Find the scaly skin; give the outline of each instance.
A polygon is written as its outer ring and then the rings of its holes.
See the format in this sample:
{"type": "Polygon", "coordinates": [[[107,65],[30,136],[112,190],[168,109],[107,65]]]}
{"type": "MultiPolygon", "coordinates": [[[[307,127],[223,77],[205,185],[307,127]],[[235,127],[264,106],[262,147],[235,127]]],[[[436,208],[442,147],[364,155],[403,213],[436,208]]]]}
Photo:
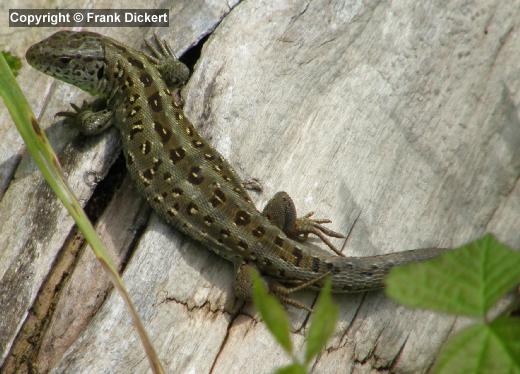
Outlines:
{"type": "MultiPolygon", "coordinates": [[[[175,66],[170,80],[163,59],[156,59],[101,35],[89,32],[60,31],[30,48],[25,56],[33,67],[103,98],[107,108],[94,110],[88,105],[76,109],[75,115],[83,132],[89,134],[96,133],[113,124],[120,130],[128,169],[139,190],[163,219],[236,265],[239,273],[237,290],[240,296],[247,296],[248,279],[244,281],[243,271],[255,267],[263,274],[287,284],[320,288],[324,274],[331,274],[334,292],[356,292],[376,289],[383,287],[383,278],[394,265],[429,259],[443,253],[443,249],[422,249],[369,257],[346,257],[326,255],[304,240],[309,233],[317,234],[328,244],[323,234],[339,237],[339,235],[321,226],[327,220],[312,220],[307,216],[296,220],[294,207],[286,193],[278,194],[263,212],[257,211],[240,179],[226,160],[200,136],[184,114],[180,105],[168,87],[165,79],[170,81],[170,88],[175,88],[187,79],[187,70],[170,55],[170,66],[175,66]]],[[[291,290],[278,286],[273,288],[287,302],[294,303],[285,297],[291,290]]]]}

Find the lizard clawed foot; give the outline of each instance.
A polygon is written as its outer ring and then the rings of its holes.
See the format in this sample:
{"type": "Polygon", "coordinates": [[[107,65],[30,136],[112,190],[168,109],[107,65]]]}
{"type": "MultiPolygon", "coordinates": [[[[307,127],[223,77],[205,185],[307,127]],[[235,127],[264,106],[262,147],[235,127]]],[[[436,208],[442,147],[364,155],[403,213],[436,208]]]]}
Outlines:
{"type": "Polygon", "coordinates": [[[285,286],[278,283],[270,283],[270,289],[271,293],[275,295],[280,301],[286,304],[294,306],[301,309],[307,310],[307,311],[312,313],[313,309],[308,307],[300,302],[289,297],[289,295],[293,293],[307,288],[314,285],[319,282],[323,280],[327,276],[331,275],[331,272],[326,272],[310,280],[304,282],[302,281],[296,286],[290,288],[285,286]]]}
{"type": "Polygon", "coordinates": [[[284,304],[291,305],[299,309],[303,309],[311,313],[313,312],[313,309],[308,307],[304,304],[285,295],[283,295],[275,294],[280,301],[284,304]]]}
{"type": "MultiPolygon", "coordinates": [[[[189,68],[178,59],[173,52],[169,44],[165,40],[161,40],[158,35],[154,32],[154,42],[156,46],[152,45],[152,43],[145,39],[144,41],[151,54],[147,54],[147,58],[154,63],[161,74],[164,80],[170,89],[178,89],[187,82],[190,73],[189,68]]],[[[175,99],[181,99],[179,106],[183,106],[182,99],[178,93],[179,97],[175,99]]]]}
{"type": "Polygon", "coordinates": [[[70,105],[73,109],[73,111],[62,111],[55,113],[55,117],[64,117],[64,123],[73,125],[76,124],[76,120],[80,115],[83,110],[86,106],[88,104],[84,100],[81,108],[76,105],[77,104],[71,103],[70,104],[70,105]]]}
{"type": "Polygon", "coordinates": [[[301,218],[297,218],[295,226],[298,240],[303,241],[307,240],[309,234],[313,234],[317,236],[332,250],[337,254],[344,257],[344,254],[337,249],[327,237],[344,238],[346,237],[341,234],[329,229],[322,224],[331,223],[331,220],[327,219],[317,219],[311,218],[314,214],[314,212],[310,212],[301,218]]]}
{"type": "Polygon", "coordinates": [[[172,58],[176,60],[178,59],[173,52],[168,42],[160,39],[156,32],[154,32],[154,41],[158,48],[154,47],[147,39],[143,39],[148,49],[152,52],[153,56],[148,56],[155,64],[159,64],[160,60],[172,58]]]}
{"type": "Polygon", "coordinates": [[[64,117],[64,123],[75,126],[84,134],[91,135],[101,132],[111,125],[113,118],[113,113],[106,108],[106,100],[102,99],[97,99],[90,103],[84,101],[80,107],[73,103],[70,104],[73,110],[71,111],[63,111],[55,113],[55,117],[64,117]]]}

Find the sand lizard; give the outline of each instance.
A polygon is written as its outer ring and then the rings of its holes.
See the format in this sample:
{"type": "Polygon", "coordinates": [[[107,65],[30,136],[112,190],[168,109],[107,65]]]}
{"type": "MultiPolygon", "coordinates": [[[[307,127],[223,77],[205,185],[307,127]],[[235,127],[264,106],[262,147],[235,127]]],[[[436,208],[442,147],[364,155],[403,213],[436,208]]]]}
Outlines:
{"type": "Polygon", "coordinates": [[[138,189],[146,198],[153,208],[164,220],[234,264],[236,270],[235,293],[238,298],[250,298],[251,284],[250,269],[255,268],[268,279],[271,291],[286,303],[307,308],[289,297],[292,292],[308,287],[316,289],[321,286],[325,275],[330,275],[334,292],[361,292],[384,287],[383,277],[396,265],[429,259],[442,253],[445,249],[431,248],[412,250],[370,257],[347,257],[326,254],[305,240],[309,234],[316,234],[332,249],[340,254],[326,236],[343,237],[323,226],[329,220],[317,220],[308,215],[298,218],[293,202],[285,192],[279,192],[270,200],[262,212],[256,209],[239,177],[228,163],[197,131],[183,113],[181,96],[174,93],[189,79],[189,69],[176,58],[167,44],[156,38],[157,48],[147,42],[152,54],[143,53],[102,35],[90,32],[59,31],[48,38],[30,47],[26,54],[27,61],[38,70],[76,86],[100,98],[80,108],[72,104],[75,111],[58,113],[79,126],[81,133],[88,135],[98,134],[113,124],[120,130],[128,170],[138,189]]]}

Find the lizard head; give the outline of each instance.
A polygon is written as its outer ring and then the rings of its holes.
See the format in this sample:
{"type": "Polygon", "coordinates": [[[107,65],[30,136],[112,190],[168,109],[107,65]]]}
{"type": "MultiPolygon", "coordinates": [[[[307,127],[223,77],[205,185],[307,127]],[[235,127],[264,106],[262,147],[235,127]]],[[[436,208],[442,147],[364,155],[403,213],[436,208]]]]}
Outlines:
{"type": "Polygon", "coordinates": [[[88,32],[59,31],[47,38],[29,48],[26,53],[26,58],[29,64],[35,68],[49,75],[78,87],[92,94],[102,93],[106,83],[105,72],[106,64],[105,59],[104,46],[101,40],[102,36],[96,33],[88,32]]]}

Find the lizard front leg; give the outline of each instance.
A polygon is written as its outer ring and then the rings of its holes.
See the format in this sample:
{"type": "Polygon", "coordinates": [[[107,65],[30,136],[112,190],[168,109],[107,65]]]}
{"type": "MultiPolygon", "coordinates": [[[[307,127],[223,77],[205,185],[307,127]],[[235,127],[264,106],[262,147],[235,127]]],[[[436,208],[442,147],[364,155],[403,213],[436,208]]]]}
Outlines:
{"type": "Polygon", "coordinates": [[[65,111],[56,113],[56,116],[65,117],[64,122],[76,126],[83,135],[94,135],[102,132],[112,125],[114,122],[114,116],[112,111],[107,108],[106,99],[100,98],[88,103],[85,100],[80,108],[73,103],[70,104],[74,111],[65,111]]]}
{"type": "Polygon", "coordinates": [[[157,47],[154,47],[146,38],[144,41],[151,54],[147,54],[147,56],[155,65],[161,74],[164,81],[170,89],[174,91],[174,99],[177,104],[182,107],[184,103],[179,91],[182,86],[187,82],[190,73],[189,68],[176,57],[168,43],[164,40],[161,40],[155,32],[154,34],[154,41],[157,47]]]}
{"type": "Polygon", "coordinates": [[[332,222],[327,219],[312,219],[313,211],[302,217],[298,218],[296,213],[296,209],[293,201],[287,193],[282,191],[275,194],[263,209],[263,213],[273,224],[277,226],[289,237],[295,240],[303,241],[307,240],[309,234],[313,234],[317,236],[332,250],[340,256],[344,256],[331,242],[327,237],[345,238],[344,236],[325,227],[323,224],[332,222]]]}

